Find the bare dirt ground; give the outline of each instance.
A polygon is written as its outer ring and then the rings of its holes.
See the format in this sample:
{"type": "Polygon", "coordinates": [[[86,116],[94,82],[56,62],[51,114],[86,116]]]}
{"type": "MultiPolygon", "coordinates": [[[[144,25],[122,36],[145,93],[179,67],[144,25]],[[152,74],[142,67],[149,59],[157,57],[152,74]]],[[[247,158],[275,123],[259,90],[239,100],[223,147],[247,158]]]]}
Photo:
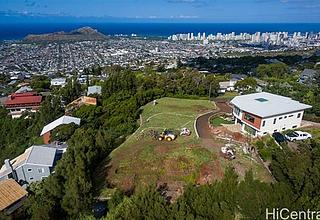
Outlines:
{"type": "Polygon", "coordinates": [[[198,118],[196,125],[197,130],[202,142],[202,146],[211,151],[215,152],[218,158],[212,163],[206,164],[201,168],[199,177],[197,181],[200,184],[204,184],[212,182],[219,179],[223,178],[223,170],[228,166],[233,166],[235,170],[241,178],[245,175],[245,172],[252,168],[256,169],[256,173],[264,180],[268,181],[268,180],[272,179],[269,174],[262,166],[263,166],[257,158],[252,155],[251,160],[249,156],[244,156],[241,152],[236,156],[236,160],[231,162],[226,160],[223,156],[220,151],[221,147],[228,143],[234,143],[239,145],[245,145],[249,143],[250,139],[246,136],[239,132],[236,128],[232,129],[228,129],[227,126],[221,126],[215,127],[210,125],[209,122],[210,117],[221,114],[225,113],[230,114],[232,113],[232,109],[227,101],[221,100],[216,101],[217,110],[206,114],[198,118]]]}

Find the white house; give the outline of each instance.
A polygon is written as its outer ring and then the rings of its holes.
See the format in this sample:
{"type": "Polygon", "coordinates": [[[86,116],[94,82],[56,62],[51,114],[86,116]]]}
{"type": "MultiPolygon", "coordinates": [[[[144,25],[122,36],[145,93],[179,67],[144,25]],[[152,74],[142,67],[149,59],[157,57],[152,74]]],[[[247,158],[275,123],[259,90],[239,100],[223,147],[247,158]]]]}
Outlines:
{"type": "Polygon", "coordinates": [[[219,82],[219,91],[220,93],[224,93],[228,91],[235,91],[235,85],[237,81],[238,80],[229,80],[231,81],[227,81],[219,82]]]}
{"type": "Polygon", "coordinates": [[[233,115],[235,119],[235,123],[241,125],[242,131],[250,134],[254,136],[262,136],[267,134],[271,134],[275,132],[281,132],[290,129],[294,129],[300,127],[304,112],[307,109],[312,108],[312,106],[300,103],[290,98],[265,92],[246,95],[238,96],[232,99],[231,103],[233,106],[233,115]]]}
{"type": "Polygon", "coordinates": [[[66,78],[54,78],[56,79],[51,79],[51,86],[60,86],[64,87],[66,84],[66,78]]]}
{"type": "Polygon", "coordinates": [[[43,136],[43,140],[45,144],[49,144],[51,137],[51,131],[53,130],[57,127],[61,125],[64,125],[73,123],[77,125],[80,125],[81,119],[79,118],[69,116],[65,116],[65,115],[61,117],[43,127],[43,128],[41,132],[40,136],[43,136]]]}

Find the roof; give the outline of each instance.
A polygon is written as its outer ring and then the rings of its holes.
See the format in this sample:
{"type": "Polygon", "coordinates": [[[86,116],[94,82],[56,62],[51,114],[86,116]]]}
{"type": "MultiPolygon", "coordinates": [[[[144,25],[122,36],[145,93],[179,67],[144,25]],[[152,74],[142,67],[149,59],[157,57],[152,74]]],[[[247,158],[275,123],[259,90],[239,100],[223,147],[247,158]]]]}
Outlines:
{"type": "Polygon", "coordinates": [[[79,118],[68,116],[63,116],[59,118],[45,126],[43,128],[40,135],[41,136],[50,131],[61,125],[66,124],[74,123],[78,125],[80,125],[80,123],[81,119],[79,118]]]}
{"type": "MultiPolygon", "coordinates": [[[[32,147],[29,147],[29,148],[25,150],[25,152],[10,161],[10,162],[14,170],[18,167],[24,164],[29,156],[30,153],[32,149],[32,147]]],[[[11,172],[11,170],[7,170],[6,166],[4,165],[3,165],[0,170],[0,177],[7,175],[11,172]]]]}
{"type": "Polygon", "coordinates": [[[304,70],[301,74],[301,76],[308,77],[312,77],[317,73],[316,70],[310,69],[304,69],[304,70]]]}
{"type": "Polygon", "coordinates": [[[4,180],[0,181],[0,212],[24,197],[28,194],[26,190],[21,187],[15,180],[11,179],[6,179],[8,180],[4,180]]]}
{"type": "Polygon", "coordinates": [[[66,78],[53,78],[55,79],[51,79],[51,82],[66,82],[66,78]]]}
{"type": "Polygon", "coordinates": [[[42,100],[42,96],[38,95],[35,94],[37,93],[31,92],[27,92],[25,93],[17,93],[11,94],[5,102],[4,104],[7,105],[26,104],[25,105],[36,103],[40,104],[42,100]]]}
{"type": "Polygon", "coordinates": [[[226,81],[220,82],[219,83],[220,88],[227,88],[235,86],[235,85],[237,81],[231,80],[230,81],[226,81]]]}
{"type": "Polygon", "coordinates": [[[92,86],[88,87],[88,94],[87,92],[88,95],[93,94],[101,94],[101,90],[102,90],[101,86],[92,86]]]}
{"type": "Polygon", "coordinates": [[[29,86],[23,86],[19,88],[15,93],[22,93],[29,92],[33,91],[31,87],[29,86]]]}
{"type": "Polygon", "coordinates": [[[26,163],[29,164],[34,164],[48,166],[52,166],[54,163],[54,159],[56,154],[56,150],[55,148],[47,147],[45,145],[42,145],[38,146],[33,146],[28,158],[27,157],[26,163]]]}
{"type": "MultiPolygon", "coordinates": [[[[56,148],[48,147],[50,145],[39,145],[37,146],[32,146],[25,150],[25,152],[12,160],[10,162],[14,170],[21,166],[25,164],[33,164],[47,166],[53,166],[56,153],[57,149],[56,148]]],[[[1,167],[0,172],[0,177],[7,175],[12,171],[7,169],[5,164],[1,167]]]]}
{"type": "Polygon", "coordinates": [[[242,110],[250,113],[264,118],[287,113],[299,111],[307,109],[312,107],[312,106],[301,103],[290,98],[265,92],[257,93],[247,95],[237,96],[231,100],[231,104],[236,106],[242,110]]]}

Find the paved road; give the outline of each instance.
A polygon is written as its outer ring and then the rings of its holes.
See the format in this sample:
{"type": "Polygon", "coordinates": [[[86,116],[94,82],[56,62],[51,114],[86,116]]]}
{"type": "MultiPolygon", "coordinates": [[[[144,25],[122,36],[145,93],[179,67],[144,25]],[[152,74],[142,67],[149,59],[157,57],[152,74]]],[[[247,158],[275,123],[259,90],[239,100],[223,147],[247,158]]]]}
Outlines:
{"type": "Polygon", "coordinates": [[[196,122],[196,128],[200,138],[206,139],[211,137],[211,133],[209,127],[208,121],[210,117],[219,112],[220,111],[213,111],[199,117],[196,122]]]}
{"type": "Polygon", "coordinates": [[[229,106],[227,102],[223,101],[218,101],[220,102],[216,102],[217,110],[210,112],[199,117],[196,122],[196,128],[200,138],[206,139],[212,137],[209,126],[209,124],[208,122],[210,117],[216,114],[224,112],[225,113],[230,113],[232,112],[232,108],[229,106]]]}

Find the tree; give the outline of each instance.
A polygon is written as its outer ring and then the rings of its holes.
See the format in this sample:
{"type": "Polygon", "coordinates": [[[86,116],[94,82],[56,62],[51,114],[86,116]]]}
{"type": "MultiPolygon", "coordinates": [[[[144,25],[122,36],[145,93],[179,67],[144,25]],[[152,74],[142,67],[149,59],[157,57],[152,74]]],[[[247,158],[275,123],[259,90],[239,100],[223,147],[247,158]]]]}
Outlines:
{"type": "Polygon", "coordinates": [[[41,91],[45,91],[49,89],[50,87],[50,79],[46,76],[42,75],[40,76],[33,76],[31,80],[31,83],[30,84],[33,89],[39,92],[41,91]]]}
{"type": "Polygon", "coordinates": [[[248,77],[244,79],[236,82],[235,87],[237,90],[248,93],[255,92],[257,87],[257,81],[252,77],[248,77]]]}
{"type": "Polygon", "coordinates": [[[61,96],[63,101],[67,104],[78,98],[81,94],[82,90],[81,85],[75,77],[72,77],[72,79],[68,81],[65,87],[61,88],[60,93],[61,96]]]}
{"type": "Polygon", "coordinates": [[[266,77],[274,77],[279,79],[284,77],[289,71],[288,66],[284,63],[278,62],[280,63],[266,64],[261,64],[257,67],[256,71],[257,75],[261,78],[266,77]]]}

